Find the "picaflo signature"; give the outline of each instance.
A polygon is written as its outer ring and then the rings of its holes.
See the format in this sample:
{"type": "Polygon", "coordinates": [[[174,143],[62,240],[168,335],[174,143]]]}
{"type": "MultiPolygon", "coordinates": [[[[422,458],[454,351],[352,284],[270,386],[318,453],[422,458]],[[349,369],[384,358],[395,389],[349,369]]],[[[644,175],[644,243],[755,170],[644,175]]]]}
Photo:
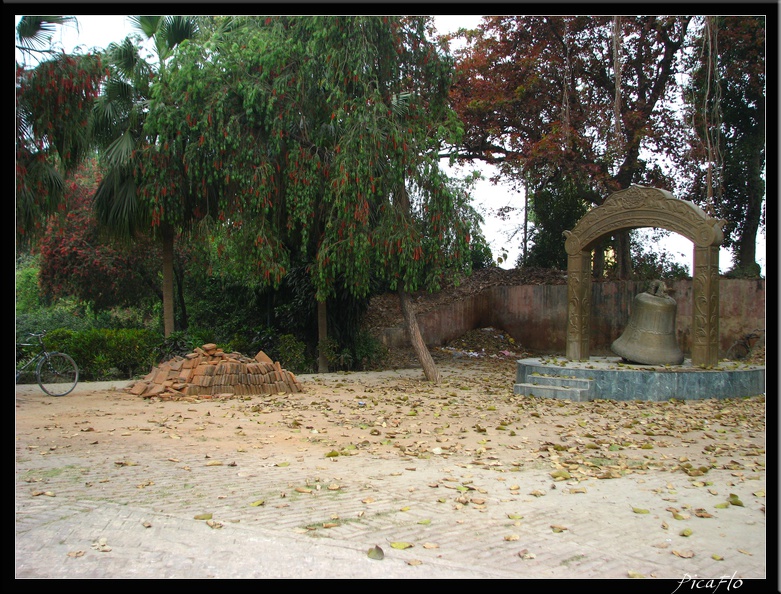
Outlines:
{"type": "Polygon", "coordinates": [[[723,586],[725,586],[725,592],[729,592],[733,589],[738,590],[743,584],[743,580],[735,577],[735,573],[731,576],[722,576],[721,578],[701,579],[697,579],[696,575],[692,577],[688,574],[684,574],[684,577],[679,581],[678,585],[672,594],[675,594],[682,587],[687,587],[691,590],[707,589],[714,593],[718,591],[723,586]]]}

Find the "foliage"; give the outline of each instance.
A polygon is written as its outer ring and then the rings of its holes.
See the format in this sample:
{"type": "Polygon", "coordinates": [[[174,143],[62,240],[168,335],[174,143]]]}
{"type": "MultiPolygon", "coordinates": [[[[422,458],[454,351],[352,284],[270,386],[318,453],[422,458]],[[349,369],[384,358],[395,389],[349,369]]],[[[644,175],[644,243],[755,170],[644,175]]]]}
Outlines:
{"type": "Polygon", "coordinates": [[[16,167],[15,171],[16,191],[16,226],[17,242],[28,243],[45,229],[47,218],[68,208],[63,202],[63,175],[73,170],[82,160],[90,147],[89,111],[98,91],[103,72],[100,57],[58,54],[30,69],[16,64],[16,167]]]}
{"type": "Polygon", "coordinates": [[[689,66],[693,72],[686,96],[688,116],[693,123],[695,133],[690,152],[685,155],[682,167],[695,168],[687,199],[714,210],[715,215],[726,220],[723,246],[732,249],[739,274],[759,276],[755,250],[758,230],[765,225],[766,109],[766,37],[765,16],[726,16],[710,17],[698,40],[701,49],[693,53],[689,66]],[[708,155],[709,141],[713,149],[708,155]],[[712,170],[709,176],[708,162],[712,170]]]}
{"type": "MultiPolygon", "coordinates": [[[[138,373],[147,373],[153,365],[154,347],[159,341],[159,334],[144,330],[107,330],[91,329],[79,331],[62,328],[48,332],[44,338],[44,343],[49,351],[65,352],[71,356],[78,366],[80,379],[84,381],[100,381],[121,378],[130,379],[138,373]]],[[[36,350],[28,348],[17,350],[17,361],[22,357],[36,350]]]]}
{"type": "Polygon", "coordinates": [[[529,217],[533,224],[530,236],[532,244],[524,260],[522,255],[519,266],[544,267],[565,270],[568,264],[568,256],[566,252],[563,232],[573,229],[582,216],[587,213],[589,189],[586,183],[574,181],[562,176],[540,187],[528,186],[530,211],[529,217]]]}
{"type": "MultiPolygon", "coordinates": [[[[480,159],[497,165],[505,179],[516,180],[539,199],[539,192],[563,179],[578,180],[585,187],[582,196],[557,189],[543,198],[574,202],[563,210],[576,211],[584,199],[588,205],[599,205],[608,195],[633,183],[676,190],[676,178],[665,171],[665,159],[681,150],[685,139],[681,131],[683,123],[676,115],[671,95],[691,16],[540,16],[486,16],[477,30],[460,32],[467,45],[457,52],[457,78],[451,93],[455,108],[467,127],[458,152],[460,160],[480,159]]],[[[559,228],[550,230],[538,224],[537,241],[558,237],[559,228]]],[[[553,260],[546,265],[560,265],[558,250],[538,247],[538,254],[548,254],[553,260]]],[[[544,223],[561,225],[560,219],[552,215],[544,223]]]]}
{"type": "Polygon", "coordinates": [[[40,242],[40,284],[42,296],[49,301],[71,295],[89,306],[96,313],[118,306],[138,305],[155,298],[156,281],[154,269],[158,261],[155,251],[142,242],[133,247],[108,244],[102,238],[93,214],[91,198],[98,181],[93,167],[82,166],[69,181],[65,194],[70,206],[66,215],[61,219],[50,222],[45,235],[40,242]]]}
{"type": "Polygon", "coordinates": [[[634,269],[634,278],[637,280],[658,280],[670,281],[690,278],[688,268],[676,262],[673,256],[666,252],[659,252],[653,248],[653,242],[649,249],[640,242],[635,240],[632,243],[632,250],[634,269]]]}
{"type": "Polygon", "coordinates": [[[437,149],[443,138],[455,135],[455,119],[447,106],[450,62],[426,37],[427,20],[419,17],[269,17],[259,21],[247,21],[242,29],[211,38],[209,44],[185,44],[174,58],[157,89],[148,127],[161,141],[144,149],[140,165],[141,192],[158,218],[177,218],[198,204],[202,215],[210,215],[226,229],[247,275],[277,287],[297,261],[308,261],[317,299],[324,301],[341,281],[357,298],[369,294],[373,271],[395,286],[415,291],[421,284],[436,289],[448,269],[468,267],[469,219],[466,196],[454,190],[437,166],[437,149]]]}
{"type": "Polygon", "coordinates": [[[16,315],[15,324],[17,342],[32,333],[49,332],[59,329],[67,329],[75,331],[87,329],[93,327],[93,321],[83,306],[72,299],[58,300],[55,305],[42,307],[16,315]]]}
{"type": "MultiPolygon", "coordinates": [[[[183,357],[205,344],[213,342],[214,334],[208,329],[204,328],[199,330],[191,329],[187,331],[179,331],[173,332],[168,336],[163,338],[159,343],[155,345],[155,351],[154,355],[156,362],[160,362],[167,361],[176,357],[183,357]]],[[[216,342],[217,346],[227,352],[232,352],[234,349],[232,345],[224,342],[216,342]]]]}
{"type": "Polygon", "coordinates": [[[291,334],[284,334],[279,336],[277,345],[269,356],[280,361],[281,366],[295,373],[308,373],[313,371],[314,365],[312,358],[307,356],[306,351],[306,344],[291,334]]]}
{"type": "Polygon", "coordinates": [[[43,305],[38,286],[38,277],[39,267],[37,258],[32,257],[30,258],[17,258],[15,270],[15,310],[17,316],[21,314],[32,313],[39,310],[43,305]]]}

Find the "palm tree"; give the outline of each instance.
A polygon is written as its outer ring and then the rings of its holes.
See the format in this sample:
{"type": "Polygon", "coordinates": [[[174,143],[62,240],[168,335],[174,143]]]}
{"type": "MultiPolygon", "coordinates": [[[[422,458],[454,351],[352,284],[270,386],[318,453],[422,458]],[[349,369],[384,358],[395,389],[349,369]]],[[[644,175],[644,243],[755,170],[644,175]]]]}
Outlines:
{"type": "MultiPolygon", "coordinates": [[[[93,120],[95,138],[103,149],[102,155],[108,170],[96,193],[94,204],[97,219],[115,234],[127,238],[150,229],[151,214],[138,194],[134,177],[135,163],[135,151],[144,144],[155,142],[144,132],[144,121],[150,105],[152,83],[163,71],[176,46],[185,40],[198,37],[200,18],[185,16],[131,16],[134,28],[142,34],[142,41],[153,41],[155,61],[144,61],[136,43],[129,37],[120,43],[110,45],[106,52],[110,73],[102,94],[94,109],[93,120]]],[[[172,223],[163,221],[156,229],[162,244],[164,331],[166,338],[174,331],[174,246],[175,230],[172,223]]]]}
{"type": "Polygon", "coordinates": [[[17,242],[26,243],[44,228],[47,218],[58,211],[63,199],[64,177],[82,161],[90,145],[90,130],[84,114],[96,96],[103,75],[99,60],[94,55],[68,55],[53,49],[51,32],[58,26],[76,22],[74,17],[56,16],[22,16],[16,26],[16,48],[21,61],[16,63],[16,118],[15,123],[16,145],[16,201],[17,242]]]}

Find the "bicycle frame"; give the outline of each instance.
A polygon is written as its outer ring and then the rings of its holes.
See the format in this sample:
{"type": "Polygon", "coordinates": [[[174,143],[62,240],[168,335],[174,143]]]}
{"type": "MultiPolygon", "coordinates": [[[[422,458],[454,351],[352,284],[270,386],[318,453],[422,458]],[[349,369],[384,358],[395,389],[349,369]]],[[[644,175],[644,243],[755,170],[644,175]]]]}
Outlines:
{"type": "Polygon", "coordinates": [[[41,349],[35,355],[20,368],[16,369],[16,382],[24,371],[33,364],[31,371],[32,373],[35,369],[35,365],[37,365],[40,360],[46,358],[48,355],[42,340],[42,335],[30,335],[38,337],[39,341],[38,345],[30,343],[21,343],[17,346],[28,347],[32,347],[37,346],[41,349]]]}

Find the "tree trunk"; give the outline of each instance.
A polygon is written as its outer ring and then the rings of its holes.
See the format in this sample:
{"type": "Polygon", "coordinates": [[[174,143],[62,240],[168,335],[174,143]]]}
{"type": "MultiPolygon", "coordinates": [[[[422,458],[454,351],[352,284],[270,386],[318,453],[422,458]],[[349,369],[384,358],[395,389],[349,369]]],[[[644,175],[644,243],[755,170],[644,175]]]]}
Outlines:
{"type": "Polygon", "coordinates": [[[173,264],[174,242],[174,233],[172,227],[164,222],[161,226],[162,246],[163,286],[164,337],[169,337],[174,330],[174,273],[173,264]]]}
{"type": "Polygon", "coordinates": [[[615,235],[615,251],[617,274],[619,280],[630,280],[633,272],[631,258],[629,230],[618,230],[615,235]]]}
{"type": "Polygon", "coordinates": [[[596,279],[602,279],[604,276],[605,254],[604,249],[604,245],[601,243],[595,247],[593,251],[592,262],[592,277],[596,279]]]}
{"type": "Polygon", "coordinates": [[[175,324],[175,328],[185,332],[189,327],[184,291],[184,279],[185,271],[180,261],[178,265],[174,266],[176,283],[177,302],[179,317],[178,324],[175,324]]]}
{"type": "Polygon", "coordinates": [[[328,360],[326,356],[327,326],[327,309],[325,301],[317,301],[318,344],[318,373],[329,373],[328,360]]]}
{"type": "Polygon", "coordinates": [[[427,380],[434,383],[439,383],[441,377],[434,361],[428,349],[423,340],[412,303],[409,301],[407,293],[401,288],[398,292],[401,309],[412,346],[422,367],[427,380]]]}

